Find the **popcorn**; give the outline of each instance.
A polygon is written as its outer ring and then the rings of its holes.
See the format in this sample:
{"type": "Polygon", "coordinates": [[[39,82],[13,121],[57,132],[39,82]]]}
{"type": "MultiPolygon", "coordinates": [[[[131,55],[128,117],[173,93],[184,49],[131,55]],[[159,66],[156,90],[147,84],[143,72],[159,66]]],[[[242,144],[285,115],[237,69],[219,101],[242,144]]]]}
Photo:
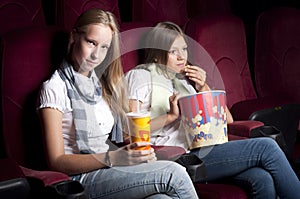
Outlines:
{"type": "MultiPolygon", "coordinates": [[[[226,107],[225,103],[221,104],[217,104],[213,105],[213,103],[208,103],[204,105],[198,98],[202,99],[204,98],[203,93],[199,93],[195,95],[197,99],[190,97],[190,100],[186,99],[189,104],[183,104],[184,97],[179,101],[181,106],[182,114],[181,120],[186,133],[187,139],[189,143],[191,149],[199,147],[212,145],[216,144],[220,144],[228,141],[227,128],[226,114],[225,107],[226,107]],[[189,107],[189,111],[183,110],[184,107],[189,107]],[[191,110],[194,110],[196,114],[192,114],[191,110]],[[190,102],[197,102],[196,105],[190,102]]],[[[222,95],[209,95],[205,96],[205,101],[215,102],[226,101],[221,99],[222,95]],[[217,96],[217,100],[213,98],[217,96]]],[[[223,97],[225,96],[223,93],[223,97]]]]}

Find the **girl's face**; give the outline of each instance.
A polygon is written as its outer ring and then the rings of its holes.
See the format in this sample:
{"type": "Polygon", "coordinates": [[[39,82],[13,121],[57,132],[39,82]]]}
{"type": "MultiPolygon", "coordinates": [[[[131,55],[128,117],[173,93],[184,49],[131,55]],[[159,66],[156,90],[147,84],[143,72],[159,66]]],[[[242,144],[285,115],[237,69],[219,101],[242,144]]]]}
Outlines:
{"type": "Polygon", "coordinates": [[[184,39],[180,34],[174,41],[174,42],[171,47],[168,54],[167,68],[177,73],[181,73],[185,66],[186,66],[188,53],[187,52],[187,45],[184,39]]]}
{"type": "Polygon", "coordinates": [[[93,24],[88,26],[86,33],[78,34],[80,33],[73,33],[73,38],[74,44],[72,54],[72,58],[74,66],[76,71],[84,75],[88,76],[91,71],[100,64],[104,59],[106,55],[112,40],[112,31],[110,27],[106,25],[102,24],[93,24]]]}

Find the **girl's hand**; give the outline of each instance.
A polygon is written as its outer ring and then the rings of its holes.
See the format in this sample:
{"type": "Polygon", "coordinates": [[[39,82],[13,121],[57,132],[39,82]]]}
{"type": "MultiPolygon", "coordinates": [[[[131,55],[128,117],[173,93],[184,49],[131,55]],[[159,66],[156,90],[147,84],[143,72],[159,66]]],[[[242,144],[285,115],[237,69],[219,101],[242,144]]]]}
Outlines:
{"type": "Polygon", "coordinates": [[[150,144],[147,142],[137,142],[135,143],[129,144],[125,146],[118,149],[119,150],[109,152],[110,160],[113,166],[123,166],[140,164],[140,163],[156,161],[157,160],[153,147],[148,150],[135,150],[135,148],[144,146],[148,146],[150,144]]]}
{"type": "Polygon", "coordinates": [[[206,72],[201,68],[197,66],[195,66],[187,65],[184,70],[185,74],[188,78],[194,82],[195,82],[195,86],[197,91],[203,91],[208,89],[204,89],[206,86],[206,72]]]}
{"type": "Polygon", "coordinates": [[[172,122],[173,121],[174,121],[179,117],[180,113],[178,105],[178,101],[179,93],[173,93],[173,95],[169,97],[170,111],[168,113],[168,118],[169,116],[168,120],[172,122]]]}

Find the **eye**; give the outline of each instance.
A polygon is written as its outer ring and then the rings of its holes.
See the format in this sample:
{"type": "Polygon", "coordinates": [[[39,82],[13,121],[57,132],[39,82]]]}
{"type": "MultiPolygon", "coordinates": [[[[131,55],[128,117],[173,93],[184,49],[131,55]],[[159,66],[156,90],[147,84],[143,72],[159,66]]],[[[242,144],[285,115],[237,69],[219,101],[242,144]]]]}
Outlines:
{"type": "Polygon", "coordinates": [[[173,55],[175,55],[177,52],[177,50],[170,50],[169,53],[173,55]]]}
{"type": "Polygon", "coordinates": [[[110,46],[106,44],[105,44],[100,47],[107,50],[110,46]]]}
{"type": "Polygon", "coordinates": [[[184,47],[183,50],[183,51],[187,51],[188,49],[188,47],[184,47]]]}
{"type": "Polygon", "coordinates": [[[91,45],[95,46],[96,45],[94,41],[90,40],[86,39],[88,40],[86,40],[89,45],[91,45]]]}

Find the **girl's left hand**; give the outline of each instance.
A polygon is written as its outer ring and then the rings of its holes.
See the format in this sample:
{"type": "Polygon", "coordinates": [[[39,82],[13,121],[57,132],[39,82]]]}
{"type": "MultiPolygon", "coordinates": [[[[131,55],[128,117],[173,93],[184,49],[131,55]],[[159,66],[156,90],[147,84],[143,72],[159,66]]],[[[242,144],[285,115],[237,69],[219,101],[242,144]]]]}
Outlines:
{"type": "Polygon", "coordinates": [[[201,68],[197,66],[195,66],[187,65],[184,70],[184,72],[187,77],[194,82],[195,82],[196,90],[198,91],[202,91],[204,86],[205,86],[206,78],[206,72],[201,68]]]}

